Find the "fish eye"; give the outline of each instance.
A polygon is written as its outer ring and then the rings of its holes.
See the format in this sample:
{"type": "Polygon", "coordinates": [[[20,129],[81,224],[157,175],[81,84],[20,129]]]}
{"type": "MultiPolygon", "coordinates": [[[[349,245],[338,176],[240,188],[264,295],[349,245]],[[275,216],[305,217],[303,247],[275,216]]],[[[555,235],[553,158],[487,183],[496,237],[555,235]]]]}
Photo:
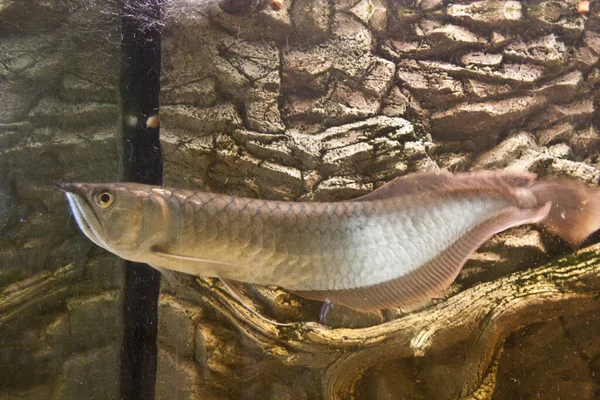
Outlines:
{"type": "Polygon", "coordinates": [[[95,200],[98,206],[102,208],[107,208],[111,206],[114,201],[114,195],[108,191],[104,190],[95,195],[95,200]]]}

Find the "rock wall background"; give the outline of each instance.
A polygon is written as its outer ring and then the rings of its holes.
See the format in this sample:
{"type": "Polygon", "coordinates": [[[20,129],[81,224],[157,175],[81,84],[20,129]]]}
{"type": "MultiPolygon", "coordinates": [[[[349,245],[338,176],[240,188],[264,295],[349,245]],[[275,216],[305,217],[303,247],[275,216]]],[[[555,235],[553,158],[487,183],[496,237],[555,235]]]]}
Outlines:
{"type": "MultiPolygon", "coordinates": [[[[233,15],[210,3],[203,7],[191,2],[178,2],[167,10],[163,46],[162,136],[165,153],[165,184],[262,198],[324,201],[351,198],[365,193],[398,175],[421,170],[444,168],[454,171],[516,167],[545,175],[566,175],[595,184],[599,182],[598,157],[598,95],[600,44],[599,14],[594,3],[589,13],[578,12],[578,2],[552,1],[463,1],[447,4],[441,1],[325,0],[286,1],[280,11],[268,6],[251,15],[233,15]]],[[[320,398],[322,371],[316,363],[290,368],[268,356],[269,351],[250,344],[197,296],[177,285],[163,287],[160,316],[164,324],[160,336],[159,398],[168,398],[176,380],[179,398],[196,399],[202,396],[254,398],[320,398]]],[[[593,332],[596,309],[589,314],[528,328],[511,336],[501,360],[495,398],[593,398],[599,391],[596,369],[600,343],[593,332]]],[[[461,347],[439,356],[422,360],[393,360],[365,377],[357,398],[452,398],[452,385],[447,384],[461,367],[461,347]]],[[[568,250],[560,241],[528,226],[497,235],[472,259],[461,275],[455,290],[538,264],[568,250]]],[[[315,319],[316,307],[284,293],[249,289],[264,313],[284,320],[315,319]]],[[[334,326],[366,326],[397,316],[393,311],[360,315],[338,309],[328,322],[334,326]]]]}
{"type": "MultiPolygon", "coordinates": [[[[165,1],[163,36],[162,144],[165,157],[165,184],[261,198],[320,201],[346,199],[364,194],[396,176],[415,171],[444,168],[455,171],[517,167],[541,174],[567,175],[598,184],[600,17],[594,2],[587,13],[579,12],[577,1],[460,1],[450,4],[435,0],[284,0],[282,10],[257,1],[258,9],[250,15],[225,13],[215,1],[165,1]]],[[[38,398],[49,390],[55,398],[118,398],[121,273],[116,260],[78,234],[61,193],[50,185],[51,181],[110,181],[118,179],[117,146],[120,118],[116,90],[119,68],[115,5],[108,1],[75,1],[51,3],[15,0],[0,4],[0,249],[0,398],[38,398]]],[[[290,368],[269,355],[269,351],[249,341],[202,298],[206,287],[184,277],[181,282],[164,282],[160,308],[158,399],[238,398],[320,399],[323,368],[316,362],[290,368]]],[[[596,307],[583,315],[529,327],[510,336],[500,362],[495,398],[594,398],[600,391],[596,307]]],[[[435,358],[393,360],[365,377],[357,398],[449,398],[447,382],[461,366],[463,346],[435,358]]],[[[561,242],[527,226],[507,232],[488,242],[463,271],[454,290],[539,264],[568,249],[561,242]]],[[[277,290],[247,288],[262,313],[283,320],[315,320],[320,305],[277,290]]],[[[327,322],[334,327],[375,325],[398,315],[400,310],[362,315],[337,308],[327,322]]]]}
{"type": "Polygon", "coordinates": [[[52,183],[56,181],[112,181],[118,178],[116,138],[120,125],[116,91],[119,71],[119,50],[114,18],[115,4],[111,2],[71,1],[42,2],[23,0],[10,0],[0,3],[0,398],[5,399],[116,399],[119,394],[119,353],[122,334],[121,273],[115,258],[93,246],[78,233],[62,194],[52,183]]]}

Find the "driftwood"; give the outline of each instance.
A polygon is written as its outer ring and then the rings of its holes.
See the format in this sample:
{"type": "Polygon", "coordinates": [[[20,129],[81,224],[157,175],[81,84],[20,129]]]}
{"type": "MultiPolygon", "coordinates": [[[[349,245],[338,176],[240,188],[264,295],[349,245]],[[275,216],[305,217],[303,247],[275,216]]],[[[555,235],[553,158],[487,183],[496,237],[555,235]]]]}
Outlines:
{"type": "Polygon", "coordinates": [[[359,329],[332,329],[314,322],[300,322],[291,327],[280,327],[261,320],[241,305],[222,288],[200,278],[197,283],[209,290],[201,290],[203,300],[221,313],[241,332],[261,347],[268,354],[279,359],[288,366],[323,367],[322,383],[324,399],[354,399],[355,385],[369,368],[394,358],[422,357],[441,352],[460,342],[470,343],[460,378],[462,387],[455,397],[463,399],[489,399],[493,393],[504,340],[511,333],[527,325],[569,315],[600,306],[597,296],[600,285],[600,243],[576,253],[551,262],[539,268],[518,272],[495,281],[482,283],[455,295],[440,303],[380,325],[359,329]]]}

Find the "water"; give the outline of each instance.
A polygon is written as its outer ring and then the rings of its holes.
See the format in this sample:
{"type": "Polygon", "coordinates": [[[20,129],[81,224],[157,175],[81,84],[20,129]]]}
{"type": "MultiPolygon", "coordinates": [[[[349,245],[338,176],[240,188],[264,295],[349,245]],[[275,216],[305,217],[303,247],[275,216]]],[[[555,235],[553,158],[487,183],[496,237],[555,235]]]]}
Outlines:
{"type": "MultiPolygon", "coordinates": [[[[143,18],[142,24],[162,30],[160,117],[164,185],[245,196],[298,201],[333,201],[361,196],[397,176],[439,168],[455,171],[514,168],[544,175],[568,176],[598,185],[600,14],[595,3],[550,1],[409,2],[374,0],[296,0],[243,2],[230,0],[221,9],[215,1],[165,1],[160,22],[143,18]]],[[[596,249],[558,263],[554,260],[573,252],[563,241],[529,225],[498,234],[473,256],[446,297],[425,308],[362,313],[333,306],[319,325],[320,305],[279,289],[246,287],[244,299],[269,318],[298,325],[276,328],[257,319],[228,294],[218,282],[184,276],[162,281],[158,307],[158,348],[144,350],[156,354],[156,399],[318,399],[322,398],[393,399],[507,398],[594,399],[599,394],[596,249]]],[[[94,245],[79,233],[62,194],[52,182],[113,182],[122,177],[123,124],[143,127],[149,115],[124,115],[120,101],[121,57],[119,5],[110,1],[60,1],[49,4],[16,0],[0,5],[0,228],[0,399],[117,399],[121,397],[124,329],[134,320],[124,321],[125,275],[120,260],[94,245]]],[[[593,245],[599,238],[593,235],[584,246],[593,245]]]]}

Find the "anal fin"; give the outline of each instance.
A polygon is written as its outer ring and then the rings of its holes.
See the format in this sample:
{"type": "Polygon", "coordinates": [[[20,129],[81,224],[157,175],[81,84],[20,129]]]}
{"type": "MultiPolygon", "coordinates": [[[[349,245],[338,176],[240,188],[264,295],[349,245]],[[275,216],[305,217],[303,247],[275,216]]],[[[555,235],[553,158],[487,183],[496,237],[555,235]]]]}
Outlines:
{"type": "Polygon", "coordinates": [[[327,299],[332,302],[359,310],[370,310],[424,303],[435,297],[439,297],[452,283],[471,254],[493,235],[508,228],[524,224],[541,222],[548,214],[551,204],[547,203],[543,206],[533,210],[524,210],[512,209],[502,212],[478,225],[455,242],[442,253],[419,268],[407,274],[391,280],[370,286],[342,290],[328,291],[294,291],[299,295],[306,298],[323,301],[327,299]]]}

